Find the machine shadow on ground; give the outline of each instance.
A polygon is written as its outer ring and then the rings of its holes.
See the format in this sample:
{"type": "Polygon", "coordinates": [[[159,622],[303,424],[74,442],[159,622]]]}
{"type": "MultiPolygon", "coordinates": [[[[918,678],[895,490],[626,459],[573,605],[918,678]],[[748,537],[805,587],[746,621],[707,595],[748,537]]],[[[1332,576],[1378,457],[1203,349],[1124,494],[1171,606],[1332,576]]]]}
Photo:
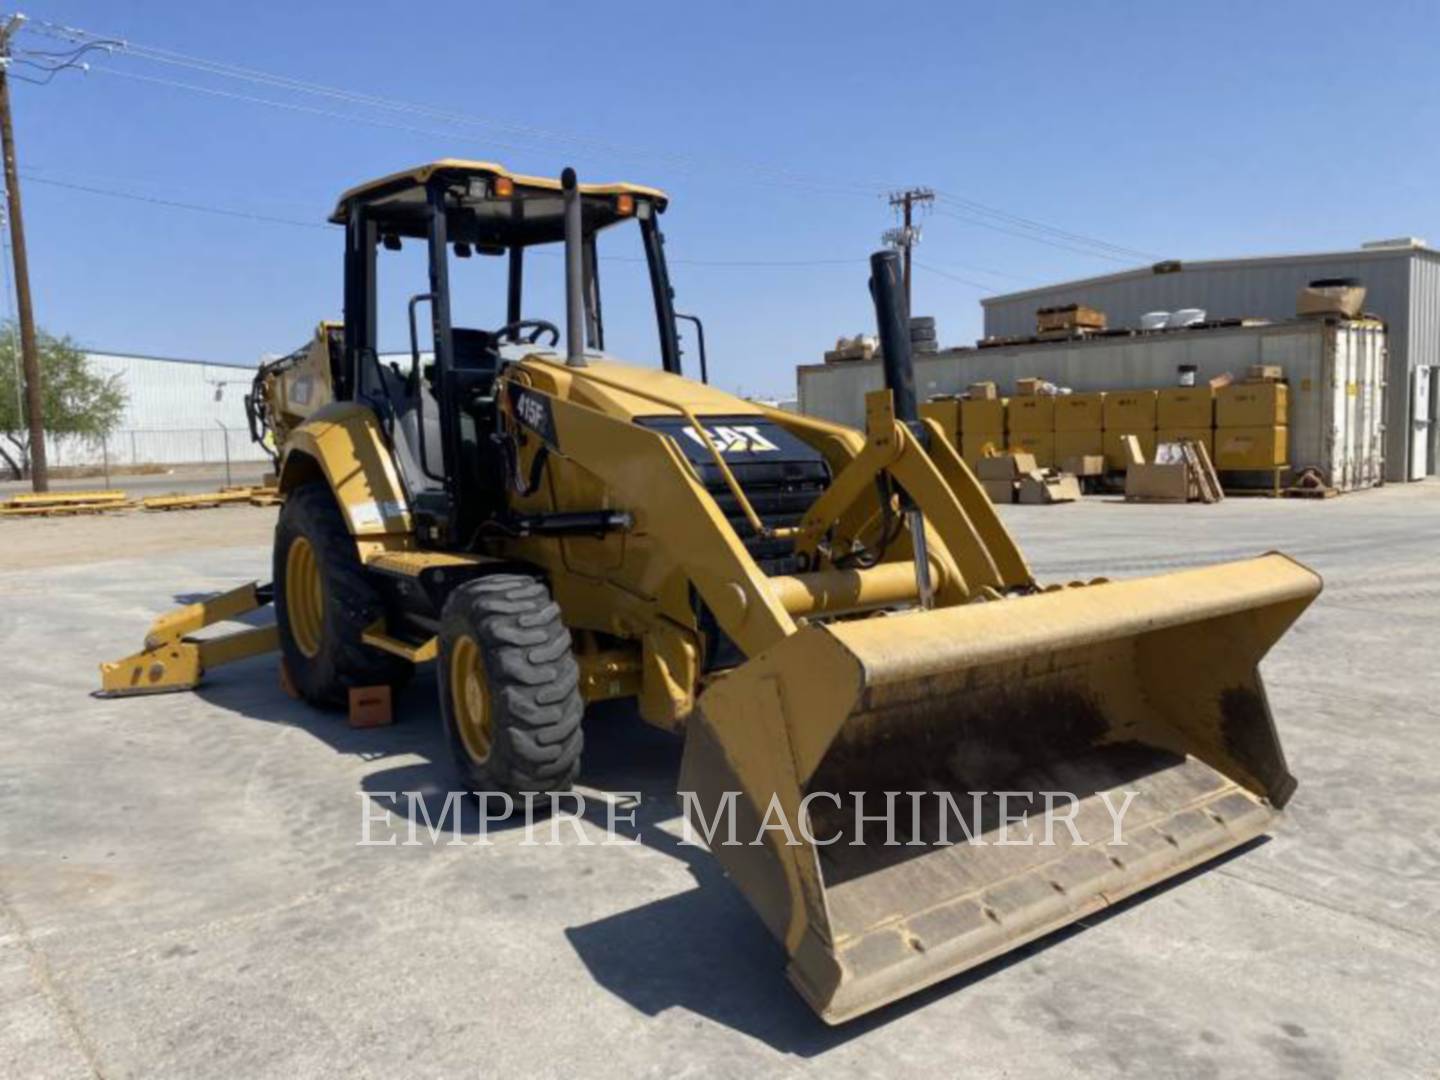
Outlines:
{"type": "MultiPolygon", "coordinates": [[[[1249,852],[1269,839],[1263,836],[1070,926],[840,1027],[826,1027],[785,979],[786,956],[707,852],[661,827],[679,816],[675,788],[680,766],[682,740],[644,724],[628,703],[605,703],[587,710],[582,788],[605,793],[639,793],[632,825],[621,825],[622,834],[685,864],[696,887],[568,930],[564,934],[596,984],[651,1018],[678,1007],[760,1041],[781,1052],[804,1057],[816,1057],[949,995],[970,992],[989,978],[1153,897],[1249,852]]],[[[263,722],[298,727],[339,753],[380,765],[360,782],[378,806],[403,818],[410,812],[403,792],[419,792],[433,821],[440,821],[446,794],[455,787],[435,694],[433,666],[425,665],[395,697],[393,726],[353,730],[341,712],[318,709],[287,697],[279,686],[274,657],[260,657],[219,671],[196,692],[210,704],[263,722]],[[390,758],[423,758],[387,766],[390,758]]],[[[448,818],[451,834],[472,839],[482,830],[478,802],[465,799],[462,814],[448,818]]],[[[606,805],[588,798],[583,817],[598,828],[606,827],[606,805]]],[[[524,827],[523,814],[511,820],[488,822],[491,834],[524,827]]]]}

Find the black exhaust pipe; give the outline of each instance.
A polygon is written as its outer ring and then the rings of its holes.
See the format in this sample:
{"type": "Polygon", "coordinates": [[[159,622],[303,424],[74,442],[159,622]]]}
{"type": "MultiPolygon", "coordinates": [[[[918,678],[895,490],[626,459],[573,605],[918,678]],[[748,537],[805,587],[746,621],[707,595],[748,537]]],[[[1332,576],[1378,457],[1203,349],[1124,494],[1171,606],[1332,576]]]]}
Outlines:
{"type": "Polygon", "coordinates": [[[908,427],[924,442],[923,430],[920,426],[909,328],[908,310],[904,296],[899,256],[893,250],[876,251],[870,258],[871,271],[870,288],[876,311],[877,328],[880,341],[885,385],[893,394],[897,418],[908,427]]]}
{"type": "MultiPolygon", "coordinates": [[[[927,450],[929,444],[928,433],[920,422],[908,322],[908,309],[901,284],[899,257],[896,252],[887,250],[872,254],[870,288],[876,311],[878,333],[880,338],[885,386],[892,394],[896,417],[927,450]]],[[[901,507],[906,515],[912,544],[918,597],[922,609],[933,607],[933,591],[923,514],[908,493],[902,490],[900,494],[901,507]]]]}
{"type": "Polygon", "coordinates": [[[585,338],[583,288],[583,267],[581,202],[576,172],[568,166],[562,171],[561,182],[564,201],[564,220],[567,366],[588,367],[584,354],[585,338]]]}

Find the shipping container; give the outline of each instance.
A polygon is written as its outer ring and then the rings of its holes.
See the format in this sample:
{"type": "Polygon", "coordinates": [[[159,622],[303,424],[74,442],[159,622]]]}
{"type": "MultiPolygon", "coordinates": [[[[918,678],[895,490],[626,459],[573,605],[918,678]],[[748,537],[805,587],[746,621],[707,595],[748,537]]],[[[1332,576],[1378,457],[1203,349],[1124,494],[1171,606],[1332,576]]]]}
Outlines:
{"type": "MultiPolygon", "coordinates": [[[[1003,338],[1034,334],[1037,309],[1080,303],[1105,312],[1110,327],[1140,327],[1143,315],[1155,312],[1177,313],[1184,308],[1203,309],[1210,320],[1245,318],[1283,320],[1295,318],[1300,290],[1315,279],[1358,278],[1366,288],[1363,310],[1378,317],[1388,328],[1387,386],[1384,460],[1390,482],[1440,473],[1440,455],[1425,454],[1422,444],[1412,437],[1411,417],[1420,401],[1412,371],[1440,364],[1440,252],[1410,237],[1365,244],[1361,249],[1214,260],[1177,260],[1096,277],[1069,281],[982,299],[985,336],[1003,338]]],[[[1440,451],[1440,427],[1424,433],[1431,447],[1440,451]]]]}
{"type": "MultiPolygon", "coordinates": [[[[916,385],[921,397],[960,393],[972,382],[991,380],[1007,395],[1019,378],[1038,377],[1078,392],[1165,388],[1177,385],[1180,366],[1193,365],[1198,386],[1226,373],[1242,380],[1252,364],[1279,364],[1288,385],[1288,462],[1294,475],[1306,467],[1316,468],[1336,489],[1347,490],[1380,484],[1384,477],[1386,337],[1384,326],[1375,320],[1298,319],[1257,325],[1189,328],[1092,339],[952,350],[916,358],[916,385]]],[[[878,361],[803,366],[797,371],[802,412],[863,428],[863,394],[884,384],[878,361]]],[[[1057,431],[1069,410],[1057,401],[1057,431]]],[[[1057,439],[1056,458],[1066,456],[1057,439]]]]}

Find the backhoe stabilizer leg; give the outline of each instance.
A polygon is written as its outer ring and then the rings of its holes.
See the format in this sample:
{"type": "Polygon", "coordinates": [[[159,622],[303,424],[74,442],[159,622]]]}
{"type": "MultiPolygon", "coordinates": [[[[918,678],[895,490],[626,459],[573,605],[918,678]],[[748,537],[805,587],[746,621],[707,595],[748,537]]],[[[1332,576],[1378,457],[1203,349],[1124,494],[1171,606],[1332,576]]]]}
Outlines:
{"type": "Polygon", "coordinates": [[[155,620],[145,638],[145,649],[119,660],[100,664],[102,686],[97,696],[112,697],[189,690],[198,686],[209,669],[279,649],[278,630],[273,624],[246,628],[233,633],[204,638],[190,636],[217,623],[237,619],[271,603],[271,586],[251,583],[165,613],[155,620]]]}

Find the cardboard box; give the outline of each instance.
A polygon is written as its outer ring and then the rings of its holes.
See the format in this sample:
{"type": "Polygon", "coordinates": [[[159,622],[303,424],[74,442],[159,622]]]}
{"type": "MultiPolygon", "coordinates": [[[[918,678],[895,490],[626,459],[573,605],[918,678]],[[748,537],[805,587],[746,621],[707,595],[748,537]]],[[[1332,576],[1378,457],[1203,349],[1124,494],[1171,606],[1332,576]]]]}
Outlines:
{"type": "Polygon", "coordinates": [[[1213,404],[1214,392],[1209,386],[1164,389],[1158,392],[1156,428],[1210,428],[1213,424],[1213,404]]]}
{"type": "Polygon", "coordinates": [[[1127,434],[1136,436],[1144,460],[1148,462],[1153,458],[1156,444],[1155,430],[1136,432],[1107,431],[1103,435],[1103,450],[1107,471],[1123,471],[1127,468],[1128,458],[1122,441],[1127,434]]]}
{"type": "Polygon", "coordinates": [[[1055,463],[1055,436],[1052,432],[1029,431],[1011,431],[1007,436],[1007,448],[1012,451],[1018,451],[1032,455],[1038,468],[1051,468],[1055,463]]]}
{"type": "Polygon", "coordinates": [[[1108,321],[1105,312],[1080,304],[1066,305],[1042,308],[1037,310],[1037,331],[1042,333],[1050,331],[1080,328],[1104,330],[1108,321]]]}
{"type": "Polygon", "coordinates": [[[1247,373],[1247,382],[1277,382],[1283,379],[1283,368],[1279,365],[1256,364],[1249,367],[1247,373]]]}
{"type": "Polygon", "coordinates": [[[1054,416],[1054,429],[1057,433],[1064,431],[1100,431],[1103,427],[1103,407],[1106,394],[1102,392],[1086,392],[1059,396],[1055,399],[1054,416]]]}
{"type": "Polygon", "coordinates": [[[993,381],[984,381],[970,384],[965,394],[966,398],[973,400],[993,400],[999,397],[996,385],[993,381]]]}
{"type": "Polygon", "coordinates": [[[981,480],[980,482],[991,502],[1007,504],[1015,501],[1016,487],[1016,481],[1009,479],[1001,480],[981,480]]]}
{"type": "Polygon", "coordinates": [[[976,472],[977,476],[982,480],[1016,480],[1025,473],[1037,470],[1037,466],[1032,456],[1027,453],[1007,453],[987,458],[982,458],[976,472]]]}
{"type": "Polygon", "coordinates": [[[1281,383],[1243,383],[1226,386],[1217,391],[1215,408],[1216,428],[1235,428],[1286,425],[1288,409],[1288,385],[1281,383]]]}
{"type": "Polygon", "coordinates": [[[1005,449],[1005,437],[1003,433],[974,431],[967,429],[962,429],[961,441],[962,439],[961,454],[962,458],[970,468],[978,473],[979,463],[985,459],[985,450],[987,446],[1002,454],[1005,449]]]}
{"type": "Polygon", "coordinates": [[[1060,459],[1060,467],[1063,472],[1077,477],[1088,477],[1104,475],[1105,469],[1105,460],[1102,453],[1065,456],[1060,459]]]}
{"type": "Polygon", "coordinates": [[[1056,460],[1063,461],[1068,458],[1094,455],[1103,457],[1104,450],[1103,433],[1097,428],[1078,431],[1067,431],[1057,430],[1054,435],[1054,452],[1056,460]]]}
{"type": "Polygon", "coordinates": [[[1215,431],[1214,465],[1219,470],[1267,469],[1287,463],[1288,447],[1288,429],[1283,426],[1259,426],[1236,428],[1220,428],[1215,431]]]}
{"type": "Polygon", "coordinates": [[[1125,391],[1112,391],[1106,394],[1103,410],[1103,427],[1106,431],[1131,432],[1154,431],[1157,425],[1158,392],[1154,390],[1129,390],[1125,391]]]}
{"type": "Polygon", "coordinates": [[[951,398],[922,403],[919,408],[920,416],[924,419],[933,420],[939,425],[948,441],[958,452],[960,448],[961,414],[961,401],[951,398]]]}
{"type": "Polygon", "coordinates": [[[1214,444],[1213,431],[1209,426],[1196,428],[1184,427],[1163,427],[1157,430],[1156,437],[1157,446],[1167,443],[1174,443],[1183,439],[1196,441],[1204,445],[1208,454],[1213,458],[1214,454],[1214,444]]]}
{"type": "Polygon", "coordinates": [[[1054,470],[1037,470],[1021,476],[1018,489],[1018,502],[1022,504],[1043,505],[1073,502],[1080,498],[1079,484],[1075,476],[1061,473],[1054,470]]]}
{"type": "Polygon", "coordinates": [[[1003,434],[1006,429],[1006,400],[998,398],[966,399],[961,404],[961,432],[987,432],[1003,434]]]}
{"type": "Polygon", "coordinates": [[[1367,291],[1365,286],[1340,279],[1333,279],[1333,284],[1309,286],[1300,288],[1297,299],[1297,316],[1336,316],[1355,318],[1361,315],[1367,291]]]}
{"type": "Polygon", "coordinates": [[[1040,396],[1018,397],[1010,398],[1007,405],[1007,430],[1013,432],[1035,432],[1050,433],[1054,432],[1055,414],[1055,399],[1052,395],[1040,396]]]}
{"type": "Polygon", "coordinates": [[[1017,378],[1015,393],[1018,396],[1025,396],[1027,397],[1036,395],[1040,386],[1046,381],[1035,377],[1017,378]]]}
{"type": "Polygon", "coordinates": [[[1142,464],[1133,466],[1127,471],[1125,493],[1127,499],[1183,503],[1189,501],[1190,479],[1188,465],[1179,464],[1142,464]]]}

